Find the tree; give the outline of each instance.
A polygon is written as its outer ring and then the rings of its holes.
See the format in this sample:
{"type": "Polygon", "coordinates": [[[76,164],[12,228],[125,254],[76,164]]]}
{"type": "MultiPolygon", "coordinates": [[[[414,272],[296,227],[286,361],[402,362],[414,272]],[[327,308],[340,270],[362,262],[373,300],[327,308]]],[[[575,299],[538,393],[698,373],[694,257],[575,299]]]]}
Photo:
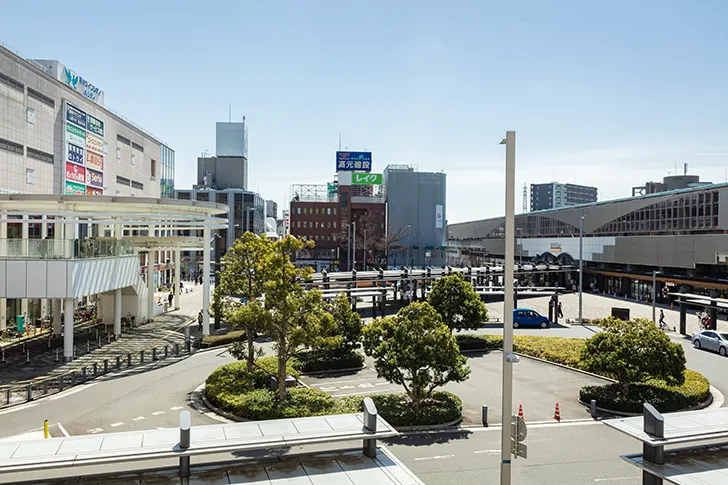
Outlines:
{"type": "Polygon", "coordinates": [[[250,373],[253,369],[255,359],[254,336],[262,327],[262,308],[260,304],[253,304],[263,297],[265,279],[262,274],[264,261],[272,254],[273,249],[272,242],[264,236],[258,236],[250,232],[246,232],[239,238],[223,257],[224,268],[220,273],[220,281],[214,292],[214,305],[221,309],[227,320],[233,328],[245,329],[246,337],[245,345],[236,345],[236,357],[246,354],[247,368],[250,373]],[[247,305],[241,305],[238,300],[242,300],[247,305]]]}
{"type": "Polygon", "coordinates": [[[286,363],[301,346],[313,348],[330,348],[341,345],[341,336],[334,336],[334,319],[327,311],[322,294],[318,289],[307,290],[300,284],[311,275],[311,268],[296,268],[291,261],[292,255],[301,249],[313,247],[313,242],[303,242],[290,235],[282,240],[271,242],[272,250],[263,260],[260,265],[260,273],[264,281],[265,333],[273,339],[278,362],[278,387],[279,399],[282,403],[286,398],[286,363]]]}
{"type": "Polygon", "coordinates": [[[335,297],[333,301],[328,306],[327,310],[332,315],[335,326],[335,335],[341,336],[341,345],[339,349],[342,353],[348,353],[356,350],[360,347],[360,343],[362,331],[362,325],[361,316],[356,312],[352,310],[350,300],[345,294],[341,293],[335,297]]]}
{"type": "Polygon", "coordinates": [[[440,315],[445,323],[451,330],[476,329],[484,322],[488,321],[487,307],[475,291],[472,285],[464,280],[459,273],[443,277],[436,281],[429,296],[428,301],[440,315]]]}
{"type": "Polygon", "coordinates": [[[685,361],[684,350],[680,344],[671,342],[670,338],[650,321],[642,319],[627,321],[608,319],[603,330],[587,340],[581,356],[582,363],[585,370],[611,376],[621,384],[623,396],[629,393],[629,384],[641,382],[652,378],[664,380],[670,384],[680,384],[684,381],[685,361]]]}
{"type": "Polygon", "coordinates": [[[401,309],[396,316],[378,319],[366,326],[363,331],[363,345],[366,353],[375,359],[375,368],[379,377],[403,386],[414,407],[419,408],[424,400],[430,396],[433,390],[449,382],[461,382],[467,379],[471,370],[466,364],[466,358],[462,356],[452,333],[432,306],[425,302],[411,304],[401,309]]]}

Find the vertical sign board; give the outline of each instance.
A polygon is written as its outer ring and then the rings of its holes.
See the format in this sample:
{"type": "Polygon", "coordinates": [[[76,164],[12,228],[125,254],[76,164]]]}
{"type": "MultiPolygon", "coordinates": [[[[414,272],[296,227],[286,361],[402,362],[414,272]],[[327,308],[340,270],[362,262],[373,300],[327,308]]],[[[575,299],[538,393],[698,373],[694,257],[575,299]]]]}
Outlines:
{"type": "Polygon", "coordinates": [[[336,151],[336,171],[359,171],[370,172],[372,163],[372,152],[346,152],[336,151]]]}
{"type": "Polygon", "coordinates": [[[64,147],[65,161],[64,165],[65,169],[63,192],[68,195],[103,195],[104,143],[103,139],[105,129],[103,121],[64,101],[65,127],[64,147]]]}
{"type": "Polygon", "coordinates": [[[436,205],[436,214],[435,227],[439,229],[444,227],[443,226],[443,206],[441,205],[436,205]]]}

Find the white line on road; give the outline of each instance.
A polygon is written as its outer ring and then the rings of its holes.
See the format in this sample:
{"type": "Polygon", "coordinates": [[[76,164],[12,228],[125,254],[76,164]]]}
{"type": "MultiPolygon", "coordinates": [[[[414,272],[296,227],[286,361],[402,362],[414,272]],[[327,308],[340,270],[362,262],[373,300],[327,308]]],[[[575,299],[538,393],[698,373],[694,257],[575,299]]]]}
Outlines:
{"type": "Polygon", "coordinates": [[[154,416],[158,416],[166,413],[163,411],[156,411],[151,413],[154,416]]]}
{"type": "Polygon", "coordinates": [[[94,428],[92,429],[87,430],[88,435],[89,434],[95,434],[105,431],[101,428],[94,428]]]}
{"type": "Polygon", "coordinates": [[[365,381],[371,381],[372,379],[376,379],[376,375],[372,373],[372,377],[368,378],[365,378],[349,380],[338,381],[338,380],[321,383],[310,384],[311,387],[319,387],[335,385],[342,384],[346,384],[365,381]]]}
{"type": "Polygon", "coordinates": [[[623,477],[603,478],[599,478],[593,480],[596,482],[617,481],[622,480],[632,480],[640,478],[640,476],[630,476],[628,477],[623,477]]]}
{"type": "Polygon", "coordinates": [[[67,431],[62,425],[61,423],[57,423],[57,426],[61,432],[65,437],[69,437],[70,435],[67,431]]]}
{"type": "Polygon", "coordinates": [[[184,409],[184,407],[182,406],[174,406],[170,408],[170,410],[175,411],[184,409]]]}
{"type": "Polygon", "coordinates": [[[438,460],[451,458],[455,456],[454,454],[450,454],[448,455],[444,455],[429,457],[423,457],[415,458],[415,461],[430,460],[438,460]]]}
{"type": "Polygon", "coordinates": [[[490,454],[496,454],[500,453],[501,450],[497,449],[492,449],[490,450],[486,449],[484,450],[478,450],[474,451],[474,454],[481,454],[485,453],[490,454]]]}
{"type": "Polygon", "coordinates": [[[110,424],[111,427],[115,428],[121,426],[125,424],[124,422],[118,422],[110,424]]]}
{"type": "Polygon", "coordinates": [[[138,416],[132,419],[132,420],[136,422],[136,421],[140,421],[146,419],[146,417],[144,416],[138,416]]]}
{"type": "Polygon", "coordinates": [[[382,389],[378,390],[374,390],[358,392],[349,393],[337,394],[331,394],[333,398],[334,397],[340,397],[351,396],[364,395],[389,392],[393,391],[390,389],[382,389]]]}

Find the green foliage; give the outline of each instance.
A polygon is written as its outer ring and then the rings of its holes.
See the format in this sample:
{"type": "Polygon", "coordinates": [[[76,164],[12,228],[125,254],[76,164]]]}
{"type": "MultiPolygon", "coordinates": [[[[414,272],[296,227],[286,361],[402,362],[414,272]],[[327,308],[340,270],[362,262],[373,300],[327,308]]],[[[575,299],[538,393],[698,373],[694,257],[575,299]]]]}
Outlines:
{"type": "Polygon", "coordinates": [[[352,351],[343,351],[339,349],[334,350],[302,351],[297,353],[296,357],[300,362],[302,372],[307,373],[311,373],[329,370],[335,370],[361,368],[364,363],[364,356],[358,352],[352,351]]]}
{"type": "Polygon", "coordinates": [[[694,407],[706,401],[710,395],[710,385],[707,379],[697,372],[686,370],[684,374],[684,382],[680,385],[671,386],[660,380],[650,380],[643,383],[631,384],[628,395],[622,394],[620,384],[611,384],[603,386],[585,386],[580,389],[580,400],[587,403],[595,398],[599,407],[615,411],[630,413],[642,413],[642,403],[648,402],[657,408],[661,412],[672,412],[694,407]]]}
{"type": "Polygon", "coordinates": [[[483,323],[488,321],[487,307],[475,291],[472,285],[464,280],[460,274],[454,274],[441,278],[435,282],[427,301],[440,315],[445,324],[452,330],[476,329],[481,327],[483,323]]]}
{"type": "Polygon", "coordinates": [[[462,356],[450,329],[443,323],[439,315],[432,306],[426,303],[413,303],[401,309],[396,316],[375,320],[363,329],[363,344],[366,353],[374,358],[378,376],[394,383],[402,385],[416,408],[422,406],[422,401],[427,399],[434,389],[450,382],[461,382],[467,379],[471,370],[466,364],[466,358],[462,356]]]}
{"type": "MultiPolygon", "coordinates": [[[[256,359],[255,364],[255,368],[260,370],[271,376],[276,376],[278,371],[278,359],[274,356],[268,356],[256,359]]],[[[286,374],[296,378],[300,377],[301,364],[295,357],[287,360],[286,374]]]]}
{"type": "Polygon", "coordinates": [[[670,384],[679,384],[683,382],[685,367],[685,357],[683,348],[680,344],[672,342],[667,335],[656,327],[652,322],[644,320],[626,321],[613,320],[606,323],[603,330],[587,340],[581,354],[581,363],[584,369],[614,378],[622,385],[622,392],[626,395],[629,391],[628,384],[642,382],[651,379],[661,379],[670,384]]]}
{"type": "MultiPolygon", "coordinates": [[[[424,426],[448,423],[459,419],[462,415],[462,402],[457,395],[444,391],[436,391],[418,408],[413,407],[411,399],[405,394],[377,394],[369,396],[373,400],[380,415],[393,426],[424,426]]],[[[347,412],[361,412],[363,399],[368,396],[348,396],[341,399],[347,412]]]]}
{"type": "Polygon", "coordinates": [[[350,300],[345,294],[341,293],[334,298],[332,302],[327,305],[327,309],[334,319],[335,329],[335,335],[341,336],[341,344],[340,349],[345,355],[360,348],[360,343],[363,325],[360,315],[356,312],[352,310],[350,300]]]}
{"type": "Polygon", "coordinates": [[[456,334],[455,339],[458,346],[461,351],[470,351],[474,350],[485,351],[497,350],[502,348],[502,337],[495,335],[467,334],[456,334]]]}
{"type": "MultiPolygon", "coordinates": [[[[546,360],[552,362],[576,368],[583,368],[580,360],[582,350],[585,345],[585,340],[576,338],[551,337],[543,336],[514,336],[514,351],[526,355],[546,360]]],[[[461,351],[476,350],[482,350],[489,351],[502,349],[502,336],[485,334],[459,334],[454,336],[461,351]]]]}
{"type": "Polygon", "coordinates": [[[244,330],[235,330],[223,335],[214,335],[207,336],[202,339],[202,347],[213,347],[232,344],[236,342],[241,342],[246,339],[246,335],[244,330]]]}

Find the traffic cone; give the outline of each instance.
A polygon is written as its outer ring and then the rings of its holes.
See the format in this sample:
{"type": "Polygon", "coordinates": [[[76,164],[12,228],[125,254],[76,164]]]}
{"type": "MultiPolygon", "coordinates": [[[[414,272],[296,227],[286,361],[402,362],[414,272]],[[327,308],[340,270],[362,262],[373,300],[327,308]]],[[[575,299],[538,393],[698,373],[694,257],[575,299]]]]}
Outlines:
{"type": "Polygon", "coordinates": [[[519,406],[518,417],[522,418],[525,422],[525,420],[523,412],[523,408],[522,404],[519,404],[519,406]]]}
{"type": "Polygon", "coordinates": [[[560,422],[561,419],[559,405],[560,404],[556,403],[555,409],[555,413],[553,417],[553,418],[559,422],[560,422]]]}

